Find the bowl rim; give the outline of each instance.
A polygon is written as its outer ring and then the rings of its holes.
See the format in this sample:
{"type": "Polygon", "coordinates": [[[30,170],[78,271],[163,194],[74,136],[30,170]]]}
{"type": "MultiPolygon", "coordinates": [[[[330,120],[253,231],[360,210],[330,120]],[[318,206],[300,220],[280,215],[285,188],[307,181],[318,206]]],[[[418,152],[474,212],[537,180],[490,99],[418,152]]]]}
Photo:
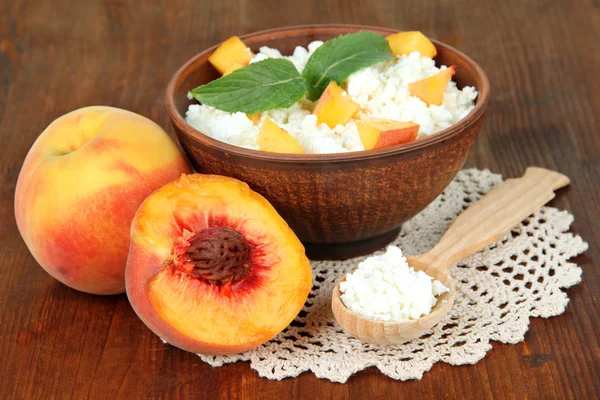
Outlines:
{"type": "MultiPolygon", "coordinates": [[[[263,161],[289,163],[299,162],[311,164],[326,162],[342,162],[372,159],[414,151],[442,142],[460,133],[480,119],[487,107],[489,100],[490,84],[487,76],[481,67],[469,57],[460,51],[435,39],[430,39],[437,48],[442,47],[456,54],[473,67],[482,84],[478,91],[478,96],[474,109],[457,123],[434,134],[399,146],[388,148],[339,153],[297,154],[274,153],[240,147],[217,140],[199,131],[190,125],[178,111],[175,104],[175,87],[180,78],[196,60],[215,50],[220,42],[202,51],[191,58],[180,67],[172,76],[167,86],[164,98],[167,111],[172,121],[181,132],[199,141],[209,148],[234,155],[263,161]]],[[[367,30],[392,33],[401,32],[392,28],[355,24],[308,24],[304,25],[285,26],[253,32],[240,36],[241,40],[259,36],[295,30],[313,30],[342,28],[350,31],[367,30]]]]}

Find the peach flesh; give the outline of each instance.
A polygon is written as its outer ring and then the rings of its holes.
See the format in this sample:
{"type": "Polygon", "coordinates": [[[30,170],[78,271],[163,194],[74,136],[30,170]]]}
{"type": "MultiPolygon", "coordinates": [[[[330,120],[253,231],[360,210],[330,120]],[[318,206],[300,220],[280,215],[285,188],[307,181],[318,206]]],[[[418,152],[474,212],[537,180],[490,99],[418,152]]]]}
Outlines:
{"type": "Polygon", "coordinates": [[[258,243],[253,243],[237,230],[229,226],[216,226],[204,229],[200,233],[193,235],[187,233],[174,244],[170,261],[151,279],[150,287],[159,279],[161,275],[177,277],[178,281],[184,280],[197,291],[193,296],[207,291],[228,297],[233,295],[237,296],[245,291],[250,291],[259,287],[262,280],[260,272],[268,272],[273,263],[265,253],[265,247],[258,243]]]}
{"type": "MultiPolygon", "coordinates": [[[[250,349],[270,339],[273,328],[263,329],[263,322],[267,320],[269,327],[280,323],[280,313],[289,314],[286,310],[288,306],[277,305],[267,312],[268,318],[255,310],[262,310],[270,299],[275,305],[277,297],[287,291],[295,291],[295,287],[287,288],[283,285],[269,292],[265,291],[265,284],[272,280],[269,276],[273,266],[282,260],[268,256],[269,250],[263,245],[249,241],[234,228],[220,226],[206,229],[190,238],[180,238],[173,248],[173,263],[165,265],[148,283],[149,299],[152,306],[161,318],[178,331],[209,338],[213,342],[209,351],[205,346],[195,351],[205,354],[221,354],[239,352],[250,349]],[[215,351],[214,342],[238,342],[242,337],[249,342],[235,351],[230,347],[215,351]],[[239,255],[239,261],[231,263],[228,268],[218,263],[231,255],[239,255]],[[241,236],[242,240],[236,243],[231,240],[225,241],[220,234],[236,237],[241,236]],[[255,293],[264,291],[269,294],[258,301],[253,300],[255,293]],[[220,250],[228,241],[233,249],[221,255],[220,250]],[[212,251],[217,250],[218,260],[205,258],[212,251]],[[204,254],[200,255],[196,252],[195,248],[204,249],[204,254]],[[248,255],[240,251],[240,246],[246,247],[248,255]],[[245,315],[237,315],[240,308],[244,311],[245,315]]],[[[185,349],[176,342],[167,339],[167,341],[185,349]]],[[[290,301],[290,307],[294,307],[294,301],[290,301]]]]}
{"type": "Polygon", "coordinates": [[[212,175],[188,174],[160,189],[147,198],[137,211],[131,230],[131,244],[126,273],[127,295],[136,313],[149,328],[166,342],[187,351],[204,354],[230,354],[246,351],[263,343],[282,331],[296,316],[305,302],[312,284],[312,273],[302,245],[285,222],[268,202],[244,183],[231,178],[212,175]]]}

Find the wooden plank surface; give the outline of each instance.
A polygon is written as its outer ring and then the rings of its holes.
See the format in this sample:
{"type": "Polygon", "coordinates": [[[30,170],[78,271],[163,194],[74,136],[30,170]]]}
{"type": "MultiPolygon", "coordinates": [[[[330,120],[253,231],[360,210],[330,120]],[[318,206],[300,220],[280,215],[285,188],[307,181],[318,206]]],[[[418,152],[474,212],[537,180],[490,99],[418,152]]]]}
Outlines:
{"type": "Polygon", "coordinates": [[[0,398],[209,398],[213,399],[288,398],[473,398],[477,399],[546,398],[597,398],[600,391],[599,307],[600,303],[600,145],[600,3],[596,0],[561,1],[473,0],[400,2],[308,0],[287,4],[276,0],[162,1],[72,0],[44,1],[4,0],[0,1],[0,377],[0,398]],[[86,105],[101,104],[122,107],[149,117],[173,133],[161,97],[170,76],[183,62],[201,50],[230,36],[278,26],[326,22],[367,24],[422,31],[464,51],[483,66],[492,83],[492,96],[482,134],[466,166],[490,169],[507,177],[519,176],[529,164],[555,169],[569,176],[573,183],[550,204],[576,215],[572,229],[590,243],[590,250],[574,260],[584,268],[583,283],[567,291],[571,301],[564,315],[548,319],[532,319],[525,342],[513,346],[494,343],[493,350],[477,365],[456,367],[438,363],[420,381],[396,382],[372,368],[355,375],[344,386],[318,379],[311,373],[279,382],[262,379],[245,362],[213,369],[195,356],[162,344],[135,315],[124,296],[102,297],[78,293],[54,281],[36,263],[21,240],[14,221],[13,200],[16,179],[26,153],[38,134],[57,116],[86,105]]]}

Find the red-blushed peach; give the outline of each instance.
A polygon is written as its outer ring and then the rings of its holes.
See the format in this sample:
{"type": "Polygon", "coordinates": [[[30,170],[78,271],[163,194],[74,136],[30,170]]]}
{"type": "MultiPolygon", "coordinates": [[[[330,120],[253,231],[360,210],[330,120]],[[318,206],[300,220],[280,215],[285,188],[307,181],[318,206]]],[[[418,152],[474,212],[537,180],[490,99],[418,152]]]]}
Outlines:
{"type": "Polygon", "coordinates": [[[151,194],[138,209],[131,226],[131,244],[126,272],[127,295],[136,313],[151,330],[168,343],[191,352],[205,354],[228,354],[246,351],[265,342],[283,330],[297,315],[306,301],[312,282],[312,271],[302,245],[293,232],[267,201],[241,181],[221,176],[194,174],[186,175],[151,194]]]}
{"type": "Polygon", "coordinates": [[[74,289],[95,294],[115,294],[125,292],[124,274],[129,246],[129,229],[135,212],[144,199],[155,190],[190,170],[189,165],[180,149],[158,125],[143,116],[116,108],[95,106],[80,109],[67,114],[52,122],[34,143],[25,160],[18,179],[15,196],[15,216],[20,233],[35,259],[52,276],[74,289]]]}

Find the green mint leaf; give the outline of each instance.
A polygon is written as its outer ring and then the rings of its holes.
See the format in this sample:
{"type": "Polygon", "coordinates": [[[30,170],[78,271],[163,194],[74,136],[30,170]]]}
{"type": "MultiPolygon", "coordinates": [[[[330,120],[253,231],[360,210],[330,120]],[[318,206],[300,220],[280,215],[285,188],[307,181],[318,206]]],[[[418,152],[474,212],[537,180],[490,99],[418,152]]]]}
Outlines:
{"type": "Polygon", "coordinates": [[[191,93],[196,100],[220,110],[231,112],[243,112],[249,114],[254,114],[277,108],[288,108],[302,98],[306,93],[306,86],[304,80],[290,60],[282,59],[265,59],[234,71],[230,74],[193,89],[191,93]]]}
{"type": "Polygon", "coordinates": [[[394,58],[386,38],[374,32],[360,32],[339,36],[326,42],[315,51],[310,58],[303,72],[308,88],[308,100],[317,101],[331,80],[341,85],[348,76],[357,71],[377,63],[394,59],[394,58]]]}

